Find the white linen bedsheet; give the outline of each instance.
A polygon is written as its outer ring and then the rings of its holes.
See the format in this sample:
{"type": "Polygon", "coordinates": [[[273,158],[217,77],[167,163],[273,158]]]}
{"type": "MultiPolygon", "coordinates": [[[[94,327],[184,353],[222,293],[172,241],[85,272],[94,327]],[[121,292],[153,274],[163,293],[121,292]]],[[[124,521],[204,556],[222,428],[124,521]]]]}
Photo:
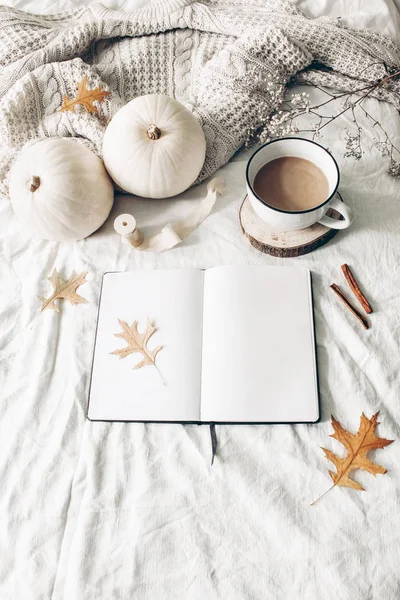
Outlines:
{"type": "MultiPolygon", "coordinates": [[[[400,439],[399,354],[400,320],[400,182],[386,175],[387,161],[370,148],[377,131],[364,121],[364,159],[344,159],[344,130],[352,121],[346,117],[327,130],[323,140],[338,158],[342,173],[341,192],[356,214],[354,225],[315,253],[296,259],[279,260],[255,251],[243,236],[238,223],[238,209],[245,193],[244,172],[248,154],[242,151],[222,171],[230,191],[202,226],[179,247],[162,255],[142,254],[122,243],[112,230],[113,217],[122,212],[133,212],[140,226],[148,230],[183,212],[204,195],[205,184],[183,195],[181,200],[148,202],[120,196],[106,225],[92,237],[74,244],[60,244],[28,238],[20,228],[7,201],[1,200],[0,327],[1,344],[0,457],[0,600],[62,599],[75,600],[248,600],[396,600],[400,593],[400,492],[400,441],[374,454],[389,473],[376,477],[360,471],[355,477],[368,489],[364,493],[337,487],[312,507],[308,505],[331,485],[327,469],[331,467],[319,446],[342,452],[341,444],[329,438],[331,413],[352,431],[356,431],[362,410],[369,417],[380,409],[380,436],[400,439]],[[100,284],[103,271],[139,268],[208,267],[219,264],[302,265],[313,270],[317,343],[322,409],[322,422],[311,426],[217,426],[219,445],[215,464],[211,468],[209,427],[198,426],[90,423],[85,415],[100,284]],[[375,307],[371,330],[365,333],[328,288],[333,281],[343,284],[340,266],[344,261],[352,265],[375,307]],[[90,303],[73,307],[63,302],[60,315],[48,310],[36,318],[40,304],[36,296],[51,293],[46,278],[55,266],[66,277],[73,271],[89,270],[88,283],[79,289],[90,303]]],[[[400,41],[400,18],[392,0],[370,2],[301,0],[298,5],[310,16],[341,15],[344,22],[357,27],[374,27],[400,41]]],[[[75,1],[16,0],[6,3],[33,12],[56,12],[76,7],[75,1]]],[[[368,107],[398,141],[400,117],[394,108],[371,100],[368,107]]],[[[116,1],[107,5],[131,8],[144,2],[116,1]]]]}

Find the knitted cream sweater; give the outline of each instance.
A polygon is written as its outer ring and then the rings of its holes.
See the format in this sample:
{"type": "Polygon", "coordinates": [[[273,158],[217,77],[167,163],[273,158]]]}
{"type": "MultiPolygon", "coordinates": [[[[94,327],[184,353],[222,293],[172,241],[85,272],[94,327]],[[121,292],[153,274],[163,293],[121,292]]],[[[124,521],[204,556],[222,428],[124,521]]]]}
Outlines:
{"type": "MultiPolygon", "coordinates": [[[[281,91],[290,78],[348,90],[357,89],[362,81],[375,80],[386,75],[385,67],[392,68],[400,65],[400,49],[386,37],[371,31],[354,31],[341,26],[338,21],[325,18],[310,21],[286,0],[165,0],[131,12],[109,10],[97,3],[72,12],[44,17],[0,6],[0,192],[7,193],[7,176],[13,159],[27,142],[48,136],[77,137],[100,155],[104,129],[112,115],[125,103],[137,96],[149,93],[162,93],[174,97],[191,109],[202,125],[207,141],[206,161],[198,180],[206,178],[227,161],[244,142],[249,130],[258,127],[261,119],[275,108],[281,91]],[[58,112],[63,96],[74,97],[79,83],[86,74],[89,87],[101,85],[113,93],[99,107],[98,114],[89,114],[82,108],[72,112],[58,112]]],[[[396,83],[384,98],[398,104],[396,83]]]]}

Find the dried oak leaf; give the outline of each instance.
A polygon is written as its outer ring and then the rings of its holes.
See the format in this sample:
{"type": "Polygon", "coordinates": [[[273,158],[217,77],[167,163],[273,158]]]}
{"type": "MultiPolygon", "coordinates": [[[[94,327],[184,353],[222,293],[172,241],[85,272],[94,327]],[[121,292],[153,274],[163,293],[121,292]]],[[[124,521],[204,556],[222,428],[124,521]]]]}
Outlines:
{"type": "Polygon", "coordinates": [[[102,102],[111,92],[103,90],[100,86],[90,90],[87,87],[87,78],[85,75],[80,83],[79,83],[76,97],[71,100],[66,96],[63,97],[63,103],[59,111],[69,111],[74,112],[75,105],[82,105],[90,113],[98,113],[98,108],[94,105],[94,101],[102,102]]]}
{"type": "Polygon", "coordinates": [[[122,331],[122,332],[115,334],[115,337],[123,339],[127,343],[126,347],[115,350],[111,354],[117,355],[121,358],[124,358],[133,353],[140,353],[143,358],[134,368],[137,369],[147,365],[153,365],[158,369],[155,360],[158,353],[163,347],[162,345],[158,346],[152,350],[148,349],[147,345],[150,338],[157,329],[153,326],[149,318],[147,318],[146,327],[142,334],[138,332],[138,321],[134,321],[130,327],[124,320],[117,319],[122,331]]]}
{"type": "Polygon", "coordinates": [[[54,291],[50,298],[45,298],[39,295],[38,297],[42,302],[41,312],[47,309],[52,309],[60,313],[58,306],[55,305],[54,301],[58,299],[64,299],[69,301],[72,305],[82,303],[87,303],[86,299],[77,294],[77,288],[86,282],[87,271],[77,274],[73,270],[70,277],[66,280],[62,279],[56,269],[54,269],[51,276],[47,278],[52,284],[54,291]]]}
{"type": "Polygon", "coordinates": [[[363,487],[357,482],[350,478],[350,473],[356,469],[363,469],[374,475],[379,474],[384,474],[388,471],[365,456],[371,450],[383,448],[394,441],[377,437],[375,433],[376,426],[380,423],[377,420],[379,411],[369,419],[362,412],[359,429],[356,434],[352,434],[345,430],[337,420],[332,416],[332,425],[335,432],[329,436],[337,440],[345,446],[347,452],[347,456],[343,458],[339,457],[333,452],[325,448],[322,448],[326,456],[336,467],[336,473],[328,470],[334,484],[320,497],[313,504],[335,486],[339,486],[348,487],[357,490],[365,491],[363,487]]]}

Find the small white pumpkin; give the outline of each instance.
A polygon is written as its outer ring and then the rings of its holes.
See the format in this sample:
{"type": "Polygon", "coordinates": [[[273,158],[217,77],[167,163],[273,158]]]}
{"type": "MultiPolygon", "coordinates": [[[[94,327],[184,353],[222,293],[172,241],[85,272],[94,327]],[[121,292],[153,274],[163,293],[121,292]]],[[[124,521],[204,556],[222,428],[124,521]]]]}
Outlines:
{"type": "Polygon", "coordinates": [[[15,213],[27,232],[47,240],[66,241],[77,240],[87,237],[101,226],[107,218],[112,207],[114,191],[112,182],[107,173],[102,160],[86,147],[68,138],[47,138],[22,149],[12,169],[10,177],[10,192],[11,202],[15,213]]]}
{"type": "Polygon", "coordinates": [[[174,196],[184,191],[195,181],[204,163],[206,148],[205,136],[199,123],[190,111],[177,101],[165,95],[152,94],[136,98],[120,109],[112,119],[106,129],[103,142],[103,159],[106,167],[113,180],[124,190],[133,194],[149,198],[160,198],[174,196]]]}

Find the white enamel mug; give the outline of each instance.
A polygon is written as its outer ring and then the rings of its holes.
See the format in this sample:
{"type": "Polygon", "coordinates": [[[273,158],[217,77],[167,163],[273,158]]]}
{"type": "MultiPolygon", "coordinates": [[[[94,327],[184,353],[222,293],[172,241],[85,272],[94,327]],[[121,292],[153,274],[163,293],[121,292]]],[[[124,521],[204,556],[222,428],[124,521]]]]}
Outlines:
{"type": "Polygon", "coordinates": [[[351,209],[335,195],[338,189],[340,177],[339,169],[336,161],[330,153],[319,144],[308,139],[293,137],[289,137],[271,141],[260,147],[252,156],[247,164],[246,175],[246,183],[249,200],[254,210],[260,218],[274,229],[285,230],[295,230],[307,227],[317,222],[334,229],[344,229],[350,226],[353,218],[351,209]],[[302,211],[286,211],[268,204],[268,202],[257,195],[253,187],[255,177],[260,168],[269,162],[281,157],[299,157],[310,161],[322,170],[328,180],[328,196],[318,206],[302,211]],[[342,215],[343,220],[337,220],[325,215],[330,207],[342,215]]]}

